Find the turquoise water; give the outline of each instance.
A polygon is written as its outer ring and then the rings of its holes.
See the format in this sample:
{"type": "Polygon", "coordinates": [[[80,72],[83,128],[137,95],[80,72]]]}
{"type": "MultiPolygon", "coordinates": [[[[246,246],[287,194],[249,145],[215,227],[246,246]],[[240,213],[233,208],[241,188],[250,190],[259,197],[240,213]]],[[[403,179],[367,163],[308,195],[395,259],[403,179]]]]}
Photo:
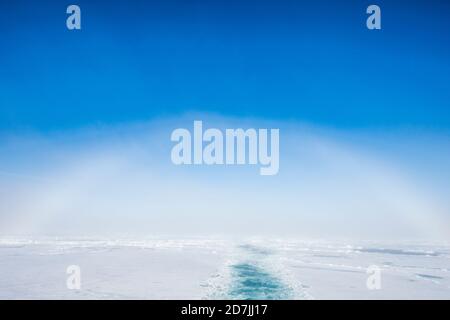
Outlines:
{"type": "Polygon", "coordinates": [[[253,264],[247,263],[241,263],[232,266],[233,282],[229,292],[229,296],[234,299],[254,300],[259,299],[289,299],[292,295],[292,290],[284,284],[275,276],[261,268],[253,264]]]}

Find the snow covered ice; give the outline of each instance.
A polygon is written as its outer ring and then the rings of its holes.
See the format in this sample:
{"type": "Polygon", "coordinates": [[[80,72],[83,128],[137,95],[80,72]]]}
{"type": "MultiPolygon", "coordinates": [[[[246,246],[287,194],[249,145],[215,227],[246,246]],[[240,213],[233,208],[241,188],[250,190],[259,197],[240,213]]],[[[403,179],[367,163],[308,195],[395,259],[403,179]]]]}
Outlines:
{"type": "Polygon", "coordinates": [[[354,243],[265,238],[237,239],[217,238],[183,238],[157,237],[142,239],[90,239],[2,237],[0,241],[0,299],[7,299],[450,299],[450,247],[446,244],[384,243],[364,242],[354,243]],[[81,272],[81,290],[69,290],[66,285],[67,276],[66,269],[70,265],[79,265],[81,272]],[[381,289],[369,290],[366,283],[368,277],[367,268],[376,264],[381,270],[381,289]]]}

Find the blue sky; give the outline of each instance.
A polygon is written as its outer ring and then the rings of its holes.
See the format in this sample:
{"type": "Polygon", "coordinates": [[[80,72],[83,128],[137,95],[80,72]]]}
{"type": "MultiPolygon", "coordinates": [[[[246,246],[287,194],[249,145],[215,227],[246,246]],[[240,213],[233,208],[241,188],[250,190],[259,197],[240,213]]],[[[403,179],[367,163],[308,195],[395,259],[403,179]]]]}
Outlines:
{"type": "Polygon", "coordinates": [[[368,127],[396,127],[400,126],[448,129],[450,125],[450,45],[448,38],[450,5],[443,1],[376,1],[382,10],[382,31],[368,31],[365,26],[367,1],[106,1],[77,1],[82,11],[82,31],[68,31],[65,26],[67,1],[28,1],[18,0],[0,4],[1,49],[0,54],[0,131],[31,129],[41,131],[57,130],[101,124],[144,121],[157,117],[179,115],[188,111],[217,113],[225,116],[254,117],[282,120],[288,119],[341,128],[368,127]]]}
{"type": "Polygon", "coordinates": [[[0,233],[71,233],[78,235],[111,233],[243,233],[330,237],[358,237],[410,239],[450,239],[450,134],[450,42],[450,3],[442,1],[375,1],[382,9],[382,30],[370,31],[366,28],[366,1],[129,1],[77,1],[82,13],[82,31],[69,31],[66,27],[68,1],[15,1],[0,3],[0,233]],[[276,176],[262,177],[254,166],[175,166],[170,160],[170,134],[174,128],[192,128],[192,120],[203,120],[205,127],[226,128],[280,128],[280,171],[276,176]]]}

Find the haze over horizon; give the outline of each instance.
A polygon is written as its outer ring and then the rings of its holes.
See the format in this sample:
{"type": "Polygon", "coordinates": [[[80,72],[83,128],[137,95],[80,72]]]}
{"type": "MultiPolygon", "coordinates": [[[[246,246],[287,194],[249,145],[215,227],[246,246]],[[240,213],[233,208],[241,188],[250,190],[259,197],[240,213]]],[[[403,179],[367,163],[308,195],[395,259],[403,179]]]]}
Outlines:
{"type": "Polygon", "coordinates": [[[440,1],[376,2],[382,9],[383,29],[372,32],[365,27],[367,3],[356,1],[336,2],[325,0],[303,3],[296,1],[137,1],[134,7],[123,2],[77,1],[82,11],[82,30],[70,32],[65,26],[65,4],[46,0],[35,2],[18,0],[0,4],[1,47],[0,58],[0,233],[5,234],[151,234],[155,233],[289,235],[304,237],[340,237],[386,239],[450,239],[450,169],[450,81],[449,4],[440,1]],[[275,177],[260,177],[256,166],[174,166],[170,160],[170,134],[174,128],[192,128],[193,120],[202,120],[208,127],[231,128],[280,128],[280,171],[275,177]]]}

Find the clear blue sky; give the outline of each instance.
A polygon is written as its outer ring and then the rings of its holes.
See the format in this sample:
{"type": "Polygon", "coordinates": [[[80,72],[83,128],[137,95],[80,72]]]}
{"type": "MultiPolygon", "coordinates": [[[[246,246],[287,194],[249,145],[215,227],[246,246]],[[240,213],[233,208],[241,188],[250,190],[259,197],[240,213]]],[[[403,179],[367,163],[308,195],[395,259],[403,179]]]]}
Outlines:
{"type": "Polygon", "coordinates": [[[101,123],[110,124],[146,120],[154,117],[177,115],[189,111],[204,111],[225,115],[297,120],[336,127],[414,126],[447,129],[450,125],[450,4],[445,1],[375,1],[382,9],[382,31],[368,31],[365,26],[367,1],[173,1],[75,1],[82,9],[82,31],[68,31],[65,25],[66,7],[73,2],[43,0],[37,1],[14,0],[0,3],[0,131],[19,130],[26,128],[43,131],[86,126],[101,123]]]}

